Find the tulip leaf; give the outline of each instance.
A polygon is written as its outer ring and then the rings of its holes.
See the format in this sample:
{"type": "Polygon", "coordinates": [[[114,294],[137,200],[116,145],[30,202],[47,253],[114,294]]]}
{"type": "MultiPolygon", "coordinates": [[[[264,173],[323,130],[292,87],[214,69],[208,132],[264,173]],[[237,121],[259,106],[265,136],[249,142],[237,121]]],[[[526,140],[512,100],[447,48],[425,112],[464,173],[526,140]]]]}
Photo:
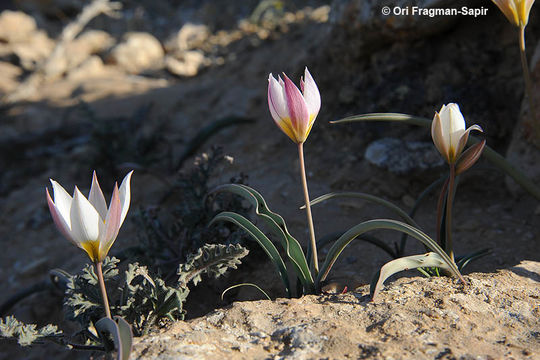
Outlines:
{"type": "Polygon", "coordinates": [[[488,249],[483,249],[472,253],[456,257],[456,263],[461,272],[464,268],[472,261],[484,256],[488,255],[491,251],[491,249],[487,248],[488,249]]]}
{"type": "Polygon", "coordinates": [[[452,271],[451,267],[436,253],[431,252],[421,255],[416,255],[399,258],[388,262],[384,265],[381,268],[374,276],[370,285],[370,294],[374,300],[383,286],[385,281],[391,276],[399,272],[411,269],[427,267],[432,267],[441,268],[448,271],[452,271]]]}
{"type": "MultiPolygon", "coordinates": [[[[540,200],[540,189],[522,172],[516,168],[501,155],[490,147],[486,145],[483,154],[487,159],[511,177],[528,192],[537,199],[540,200]]],[[[360,121],[387,121],[400,122],[406,124],[426,127],[430,129],[432,120],[426,118],[396,113],[370,113],[368,114],[351,116],[338,120],[330,122],[333,123],[344,123],[360,121]]],[[[474,144],[479,142],[480,140],[473,136],[469,136],[468,144],[474,144]]]]}
{"type": "Polygon", "coordinates": [[[260,193],[253,189],[243,184],[228,184],[216,187],[211,193],[223,191],[231,192],[240,196],[251,203],[254,208],[257,215],[264,220],[271,230],[279,239],[285,251],[288,258],[292,263],[296,273],[304,288],[308,292],[313,292],[314,288],[313,279],[304,253],[300,244],[289,232],[283,218],[278,214],[271,211],[260,193]]]}
{"type": "Polygon", "coordinates": [[[221,296],[221,300],[225,299],[224,298],[225,293],[232,289],[243,286],[249,286],[253,287],[257,289],[269,300],[271,300],[271,299],[267,293],[261,288],[255,284],[251,283],[239,283],[241,284],[236,284],[232,286],[229,287],[222,292],[221,296]]]}
{"type": "Polygon", "coordinates": [[[109,318],[103,318],[96,322],[95,326],[105,343],[106,336],[103,334],[108,333],[112,336],[117,352],[117,360],[128,360],[130,356],[133,338],[131,327],[124,319],[115,315],[114,320],[109,318]]]}
{"type": "MultiPolygon", "coordinates": [[[[379,197],[373,195],[357,192],[345,192],[341,193],[329,193],[318,197],[310,202],[311,205],[315,205],[321,202],[331,199],[335,198],[350,197],[358,198],[381,205],[389,209],[399,216],[407,223],[414,227],[418,227],[415,221],[404,211],[397,206],[390,202],[379,197]]],[[[300,208],[305,208],[305,205],[300,208]]]]}
{"type": "Polygon", "coordinates": [[[410,236],[415,238],[427,246],[441,257],[448,266],[451,272],[457,277],[464,281],[456,265],[438,244],[427,235],[420,230],[408,224],[399,221],[387,219],[377,219],[363,222],[353,227],[343,234],[334,244],[329,251],[317,279],[317,283],[324,281],[333,265],[346,246],[356,238],[361,235],[369,231],[381,229],[386,229],[398,231],[406,233],[410,236]]]}
{"type": "Polygon", "coordinates": [[[486,143],[485,139],[480,142],[470,147],[465,151],[462,154],[458,160],[456,166],[456,176],[466,171],[476,163],[480,157],[484,149],[486,143]]]}
{"type": "MultiPolygon", "coordinates": [[[[397,258],[398,256],[396,252],[389,246],[381,240],[373,236],[366,234],[364,234],[356,239],[367,242],[374,245],[378,247],[384,251],[393,258],[397,258]]],[[[320,251],[329,244],[334,242],[341,236],[346,232],[344,231],[340,231],[328,234],[323,236],[317,240],[317,247],[318,251],[320,251]]],[[[310,258],[311,254],[311,250],[308,246],[307,253],[307,258],[310,258]]]]}
{"type": "Polygon", "coordinates": [[[270,258],[277,270],[285,287],[288,296],[290,297],[292,292],[291,291],[287,270],[285,265],[278,251],[274,245],[265,234],[246,218],[239,214],[231,212],[222,212],[214,217],[214,219],[210,222],[209,226],[218,221],[227,221],[235,224],[248,233],[249,236],[259,244],[270,258]]]}

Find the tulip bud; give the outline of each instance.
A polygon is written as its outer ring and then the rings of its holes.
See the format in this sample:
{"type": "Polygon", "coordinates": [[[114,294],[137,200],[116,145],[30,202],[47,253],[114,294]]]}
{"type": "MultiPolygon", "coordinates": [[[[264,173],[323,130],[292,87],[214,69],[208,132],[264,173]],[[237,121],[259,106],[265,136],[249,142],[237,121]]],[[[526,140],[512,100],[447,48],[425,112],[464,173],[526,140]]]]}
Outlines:
{"type": "Polygon", "coordinates": [[[455,164],[462,152],[467,142],[470,130],[474,130],[483,131],[479,125],[473,125],[465,130],[465,121],[461,113],[458,105],[454,103],[442,106],[440,111],[436,113],[432,123],[431,131],[434,144],[441,154],[449,164],[455,164]]]}
{"type": "Polygon", "coordinates": [[[316,117],[320,109],[321,101],[319,90],[306,66],[304,76],[300,83],[302,89],[302,93],[284,73],[284,81],[279,76],[277,80],[271,74],[269,75],[268,94],[268,102],[271,115],[275,122],[285,134],[298,144],[305,142],[309,134],[316,117]]]}

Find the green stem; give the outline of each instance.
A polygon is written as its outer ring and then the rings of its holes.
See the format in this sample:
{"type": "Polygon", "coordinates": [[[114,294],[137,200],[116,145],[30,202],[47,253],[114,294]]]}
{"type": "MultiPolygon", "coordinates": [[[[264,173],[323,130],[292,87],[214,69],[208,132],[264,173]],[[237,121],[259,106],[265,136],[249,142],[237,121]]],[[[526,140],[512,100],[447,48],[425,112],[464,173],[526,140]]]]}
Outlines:
{"type": "Polygon", "coordinates": [[[454,260],[454,256],[452,240],[451,234],[452,214],[452,209],[455,192],[455,164],[450,164],[450,173],[448,183],[447,197],[446,208],[446,225],[445,232],[446,230],[445,243],[445,250],[453,262],[454,260]]]}
{"type": "Polygon", "coordinates": [[[95,263],[96,271],[98,278],[98,282],[99,284],[102,297],[106,315],[107,318],[112,319],[110,311],[108,299],[105,286],[102,269],[102,262],[100,261],[95,263]]]}
{"type": "Polygon", "coordinates": [[[540,125],[537,121],[536,115],[536,111],[533,100],[532,94],[532,83],[530,74],[526,55],[525,36],[525,26],[519,26],[519,43],[523,75],[525,83],[525,87],[526,95],[528,99],[529,109],[529,113],[531,124],[534,130],[536,140],[540,140],[540,125]]]}
{"type": "Polygon", "coordinates": [[[312,253],[312,263],[314,270],[315,274],[313,275],[317,276],[319,271],[317,251],[315,236],[313,221],[311,212],[311,208],[309,195],[308,190],[303,151],[303,143],[299,143],[298,146],[300,166],[304,198],[306,206],[306,211],[308,223],[310,234],[310,241],[312,253]]]}

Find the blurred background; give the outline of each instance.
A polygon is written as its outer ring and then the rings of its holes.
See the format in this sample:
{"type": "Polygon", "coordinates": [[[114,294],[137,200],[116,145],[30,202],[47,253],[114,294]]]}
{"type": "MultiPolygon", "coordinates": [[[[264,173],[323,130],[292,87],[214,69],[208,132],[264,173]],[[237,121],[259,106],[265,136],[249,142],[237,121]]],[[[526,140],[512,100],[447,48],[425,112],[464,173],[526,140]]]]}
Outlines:
{"type": "MultiPolygon", "coordinates": [[[[201,204],[210,187],[232,181],[246,183],[262,193],[272,209],[285,217],[293,235],[305,244],[308,237],[305,222],[295,145],[273,124],[267,105],[267,75],[285,73],[297,83],[307,65],[321,91],[322,107],[305,148],[311,197],[334,191],[358,191],[375,194],[410,210],[421,191],[447,171],[425,128],[385,123],[329,124],[331,120],[368,112],[396,112],[432,118],[444,103],[458,102],[468,125],[481,124],[488,146],[519,160],[527,129],[521,125],[524,94],[516,30],[490,1],[314,0],[310,1],[246,0],[242,1],[176,0],[105,1],[45,0],[3,1],[0,16],[0,242],[0,304],[21,291],[48,279],[48,270],[59,267],[76,274],[88,257],[57,233],[46,205],[45,189],[53,178],[70,191],[76,185],[87,194],[93,169],[108,199],[115,183],[133,168],[131,211],[110,254],[161,270],[170,259],[174,267],[204,242],[246,241],[232,226],[210,231],[205,226],[218,209],[201,204]],[[416,6],[431,8],[486,8],[485,16],[383,16],[382,6],[416,6]]],[[[472,264],[466,271],[496,271],[526,259],[539,261],[539,204],[486,161],[482,160],[462,178],[456,194],[454,236],[457,254],[492,247],[492,253],[472,264]]],[[[218,295],[230,284],[249,281],[262,284],[273,297],[285,296],[275,272],[260,250],[246,242],[252,252],[238,271],[223,281],[211,281],[194,289],[186,305],[188,319],[235,300],[258,299],[260,295],[243,288],[221,302],[218,295]]],[[[319,237],[371,218],[392,216],[384,210],[357,200],[340,200],[313,207],[315,227],[319,237]]],[[[350,284],[368,283],[375,271],[391,257],[370,244],[356,243],[334,268],[334,275],[350,284]]],[[[8,310],[20,320],[41,324],[61,322],[62,297],[51,290],[36,292],[8,310]]],[[[58,347],[24,349],[4,341],[0,359],[74,358],[58,347]]],[[[540,76],[539,60],[540,13],[533,5],[526,34],[530,64],[535,84],[540,76]]],[[[434,236],[437,189],[418,211],[417,220],[426,232],[434,236]]],[[[409,239],[407,253],[423,252],[423,248],[409,239]]],[[[249,213],[247,205],[230,200],[223,203],[249,213]]],[[[384,232],[379,236],[392,245],[400,236],[384,232]]],[[[537,162],[518,164],[526,171],[537,171],[537,162]]]]}

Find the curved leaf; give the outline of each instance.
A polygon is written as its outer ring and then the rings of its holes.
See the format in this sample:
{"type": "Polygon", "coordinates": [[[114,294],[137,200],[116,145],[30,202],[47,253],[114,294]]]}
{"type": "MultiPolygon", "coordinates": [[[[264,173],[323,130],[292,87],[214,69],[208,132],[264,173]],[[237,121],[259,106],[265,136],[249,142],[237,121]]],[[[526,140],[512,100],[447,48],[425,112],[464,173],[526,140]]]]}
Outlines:
{"type": "Polygon", "coordinates": [[[279,239],[285,251],[288,258],[291,262],[299,279],[306,290],[311,293],[314,289],[314,282],[304,253],[300,244],[289,232],[283,218],[278,214],[271,211],[260,193],[253,189],[245,185],[239,184],[228,184],[219,186],[210,192],[211,193],[226,191],[239,195],[249,202],[255,209],[256,214],[263,219],[270,229],[279,239]]]}
{"type": "Polygon", "coordinates": [[[351,228],[336,241],[329,251],[317,279],[317,284],[325,280],[331,268],[341,253],[350,242],[364,233],[372,230],[383,229],[396,230],[407,234],[412,237],[416,238],[435,252],[442,258],[449,267],[452,273],[457,277],[464,281],[456,265],[438,244],[427,235],[420,230],[410,225],[399,221],[387,219],[379,219],[375,220],[370,220],[359,224],[351,228]]]}
{"type": "Polygon", "coordinates": [[[130,356],[133,337],[130,325],[122,318],[115,315],[114,320],[109,318],[103,318],[96,322],[95,326],[103,339],[103,333],[107,332],[112,335],[117,351],[117,360],[128,360],[130,356]]]}
{"type": "MultiPolygon", "coordinates": [[[[374,245],[386,252],[390,257],[395,258],[399,257],[397,253],[389,246],[381,240],[373,236],[364,233],[361,237],[358,237],[358,240],[364,241],[374,245]]],[[[317,240],[317,248],[319,251],[329,244],[334,242],[341,236],[346,232],[344,231],[338,231],[326,235],[322,237],[317,240]]],[[[311,250],[308,246],[307,253],[307,258],[310,258],[311,250]]]]}
{"type": "Polygon", "coordinates": [[[260,291],[268,300],[272,300],[271,299],[267,293],[261,288],[255,284],[251,283],[239,283],[241,284],[236,284],[229,287],[222,292],[221,296],[221,300],[223,300],[225,293],[234,288],[236,288],[242,286],[250,286],[254,287],[260,291]]]}
{"type": "MultiPolygon", "coordinates": [[[[325,201],[329,199],[345,197],[353,197],[360,198],[367,201],[379,204],[389,209],[402,218],[406,222],[414,227],[418,227],[415,221],[404,211],[397,206],[390,202],[379,197],[373,195],[357,192],[347,192],[337,193],[329,193],[318,197],[310,202],[311,205],[315,205],[321,202],[325,201]]],[[[302,209],[305,208],[305,205],[300,208],[302,209]]]]}
{"type": "Polygon", "coordinates": [[[431,252],[421,255],[416,255],[399,258],[388,262],[384,265],[381,268],[374,277],[370,285],[370,295],[374,299],[380,291],[383,286],[386,279],[392,275],[406,270],[423,267],[435,267],[444,269],[451,272],[452,270],[444,260],[438,254],[431,252]]]}
{"type": "Polygon", "coordinates": [[[218,221],[228,221],[233,223],[240,227],[250,235],[252,239],[259,243],[259,244],[270,258],[275,266],[285,286],[287,294],[290,298],[292,292],[291,290],[286,267],[278,251],[274,245],[263,232],[247,219],[241,215],[233,212],[222,212],[214,217],[210,223],[209,226],[218,221]]]}
{"type": "Polygon", "coordinates": [[[491,253],[491,249],[490,248],[486,248],[472,253],[456,257],[456,263],[459,269],[462,270],[467,266],[470,262],[487,255],[491,253]]]}
{"type": "MultiPolygon", "coordinates": [[[[511,177],[528,192],[537,199],[540,200],[540,190],[527,176],[517,169],[501,155],[490,147],[486,145],[484,149],[483,154],[488,160],[511,177]]],[[[352,116],[335,121],[330,122],[333,123],[343,123],[359,121],[388,121],[401,122],[407,124],[427,127],[431,127],[432,120],[426,118],[396,113],[371,113],[367,114],[352,116]]],[[[473,136],[469,136],[468,144],[474,144],[479,142],[480,140],[473,136]]]]}

